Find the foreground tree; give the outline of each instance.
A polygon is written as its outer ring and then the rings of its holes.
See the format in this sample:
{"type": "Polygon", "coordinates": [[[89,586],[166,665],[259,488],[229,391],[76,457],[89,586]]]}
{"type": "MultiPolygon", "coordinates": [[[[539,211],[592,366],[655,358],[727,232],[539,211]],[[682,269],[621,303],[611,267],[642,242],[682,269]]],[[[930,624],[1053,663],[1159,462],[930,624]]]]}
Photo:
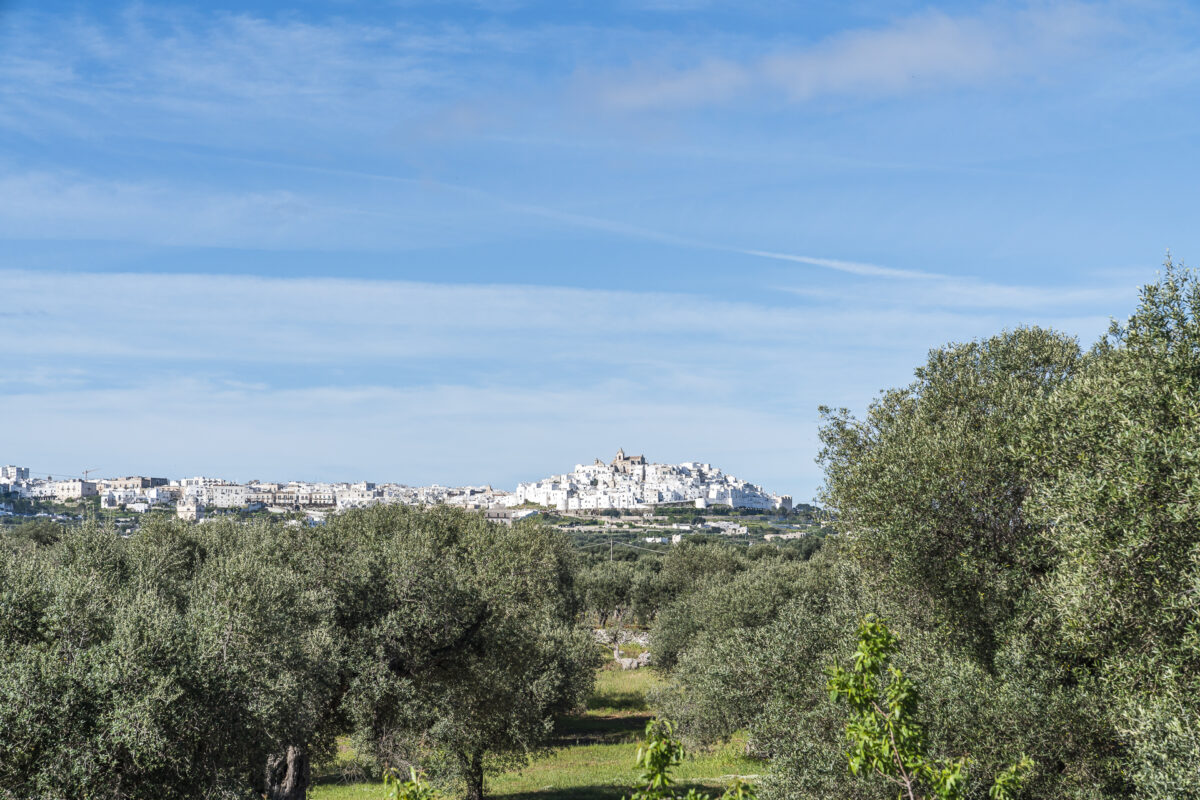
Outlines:
{"type": "Polygon", "coordinates": [[[1126,323],[1113,325],[1108,337],[1097,346],[1080,376],[1057,392],[1034,422],[1041,439],[1045,470],[1029,505],[1030,516],[1047,530],[1046,548],[1056,551],[1056,566],[1039,597],[1047,612],[1043,640],[1075,679],[1091,683],[1106,699],[1097,711],[1096,724],[1116,728],[1126,746],[1110,768],[1131,777],[1140,798],[1200,798],[1200,718],[1196,713],[1196,697],[1200,695],[1200,282],[1194,274],[1168,262],[1161,280],[1143,289],[1139,306],[1126,323]]]}
{"type": "Polygon", "coordinates": [[[370,612],[359,622],[348,653],[351,676],[344,707],[361,740],[380,761],[421,763],[434,772],[454,774],[465,783],[468,799],[483,797],[485,769],[520,763],[546,745],[555,715],[579,706],[591,688],[600,657],[590,633],[578,625],[573,552],[561,533],[533,521],[505,528],[463,512],[440,507],[424,512],[393,505],[344,516],[331,525],[328,534],[373,542],[370,568],[378,573],[370,588],[370,612]]]}
{"type": "Polygon", "coordinates": [[[1040,465],[1042,446],[1019,423],[1078,371],[1081,356],[1075,339],[1043,329],[1022,328],[984,340],[932,350],[910,386],[885,392],[859,421],[845,411],[822,410],[827,421],[821,431],[826,481],[822,500],[837,517],[837,527],[852,536],[857,556],[877,574],[889,578],[896,592],[921,595],[934,604],[937,615],[949,620],[989,668],[1007,626],[1020,614],[1023,601],[1036,579],[1050,568],[1041,526],[1028,520],[1022,509],[1040,465]]]}
{"type": "Polygon", "coordinates": [[[0,564],[0,796],[48,798],[99,797],[122,798],[248,797],[264,789],[262,769],[269,755],[296,741],[319,749],[333,738],[320,724],[323,688],[332,674],[326,659],[336,636],[317,598],[306,591],[300,576],[273,556],[280,528],[211,524],[200,527],[175,524],[150,527],[131,540],[95,527],[65,531],[61,544],[13,553],[0,564]]]}
{"type": "MultiPolygon", "coordinates": [[[[915,684],[890,662],[896,650],[896,639],[882,620],[867,616],[859,624],[857,648],[849,669],[836,664],[829,668],[828,689],[832,699],[845,701],[852,713],[845,730],[852,749],[847,754],[850,772],[855,775],[875,775],[897,787],[899,797],[909,800],[961,800],[966,797],[968,782],[968,758],[938,761],[927,756],[923,724],[917,714],[920,694],[915,684]]],[[[989,791],[991,800],[1011,800],[1020,787],[1022,775],[1033,763],[1023,755],[1020,761],[998,774],[989,791]]]]}
{"type": "MultiPolygon", "coordinates": [[[[675,737],[675,727],[668,719],[652,719],[646,723],[643,742],[639,746],[636,756],[636,763],[641,772],[639,779],[642,784],[629,796],[627,800],[713,800],[713,796],[691,787],[686,794],[681,794],[675,789],[676,781],[671,772],[673,768],[683,763],[686,753],[683,742],[675,737]]],[[[757,800],[753,785],[742,781],[740,777],[735,778],[718,800],[757,800]]]]}
{"type": "MultiPolygon", "coordinates": [[[[922,693],[922,757],[943,767],[970,753],[974,780],[963,791],[974,800],[1006,772],[1012,753],[1028,752],[1035,762],[1023,778],[1023,797],[1055,799],[1200,798],[1200,724],[1195,701],[1200,688],[1200,280],[1170,263],[1162,279],[1145,289],[1136,313],[1085,356],[1070,338],[1031,328],[934,350],[909,386],[885,392],[862,419],[828,410],[824,428],[825,504],[835,512],[839,534],[812,559],[827,572],[816,585],[800,572],[797,591],[779,593],[782,606],[759,625],[749,617],[723,624],[720,590],[701,589],[683,614],[664,609],[657,625],[686,631],[672,655],[670,705],[685,734],[710,739],[746,726],[757,751],[772,757],[761,785],[769,800],[829,797],[881,800],[896,793],[883,782],[847,781],[844,760],[831,750],[858,712],[817,696],[814,666],[851,657],[837,642],[867,613],[886,615],[905,646],[888,657],[922,693]]],[[[907,710],[881,703],[859,726],[884,731],[907,710]]],[[[717,577],[714,584],[731,587],[745,579],[717,577]]],[[[923,791],[935,791],[930,772],[923,791]]]]}

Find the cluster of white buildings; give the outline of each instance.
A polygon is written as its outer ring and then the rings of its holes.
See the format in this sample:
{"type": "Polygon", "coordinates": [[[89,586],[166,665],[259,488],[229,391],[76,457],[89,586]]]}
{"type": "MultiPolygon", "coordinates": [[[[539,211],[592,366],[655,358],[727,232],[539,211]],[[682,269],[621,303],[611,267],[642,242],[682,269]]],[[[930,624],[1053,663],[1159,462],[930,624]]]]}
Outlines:
{"type": "Polygon", "coordinates": [[[791,509],[791,496],[769,494],[760,487],[725,473],[707,463],[688,462],[676,465],[648,463],[643,456],[626,456],[622,448],[608,465],[597,459],[590,465],[577,464],[572,472],[529,483],[519,484],[510,501],[514,504],[532,503],[565,511],[578,511],[608,509],[646,509],[661,505],[690,503],[701,509],[713,505],[725,505],[736,508],[791,509]]]}
{"type": "Polygon", "coordinates": [[[195,477],[178,481],[181,498],[194,498],[200,505],[219,508],[275,507],[303,509],[343,510],[392,503],[419,505],[450,504],[472,509],[486,509],[498,504],[507,494],[488,487],[445,487],[441,486],[413,487],[396,484],[376,484],[371,482],[339,483],[292,481],[280,484],[257,481],[240,484],[216,478],[195,477]]]}
{"type": "Polygon", "coordinates": [[[99,496],[101,508],[143,512],[155,506],[174,506],[185,519],[202,519],[205,509],[259,509],[342,510],[388,503],[423,505],[446,504],[472,509],[485,509],[510,505],[508,492],[493,490],[490,486],[472,487],[412,487],[394,484],[300,482],[275,483],[256,481],[241,483],[210,477],[198,477],[173,480],[137,476],[96,480],[39,478],[31,477],[29,468],[4,466],[0,468],[0,494],[13,494],[22,498],[55,500],[61,502],[99,496]]]}
{"type": "Polygon", "coordinates": [[[512,515],[507,509],[529,503],[565,511],[616,509],[646,509],[665,504],[693,504],[698,508],[721,504],[736,508],[791,509],[790,496],[767,494],[760,487],[726,474],[708,464],[692,462],[674,465],[648,463],[643,456],[626,456],[621,449],[612,462],[577,465],[571,473],[519,485],[514,493],[479,487],[408,486],[396,484],[250,481],[244,484],[207,476],[175,480],[137,476],[91,480],[76,478],[61,480],[32,478],[28,467],[0,466],[0,494],[14,494],[20,497],[66,501],[98,496],[102,508],[144,512],[156,506],[174,506],[184,519],[200,519],[206,509],[258,509],[335,511],[394,503],[417,505],[445,504],[512,515]]]}
{"type": "Polygon", "coordinates": [[[138,476],[91,480],[77,478],[55,479],[49,476],[44,479],[31,476],[28,468],[9,465],[0,467],[0,493],[15,495],[20,498],[54,500],[62,502],[100,496],[102,507],[111,508],[125,507],[129,510],[146,511],[152,506],[174,504],[181,494],[178,485],[164,478],[150,478],[138,476]]]}

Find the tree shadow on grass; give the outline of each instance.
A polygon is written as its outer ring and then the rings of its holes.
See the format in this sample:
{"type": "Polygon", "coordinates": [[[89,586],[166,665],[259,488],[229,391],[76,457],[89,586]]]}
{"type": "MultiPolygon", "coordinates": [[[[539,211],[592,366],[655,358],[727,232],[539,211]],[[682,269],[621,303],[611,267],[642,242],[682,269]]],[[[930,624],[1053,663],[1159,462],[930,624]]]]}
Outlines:
{"type": "Polygon", "coordinates": [[[619,691],[593,695],[586,700],[586,706],[588,710],[604,709],[638,711],[648,710],[648,704],[644,693],[640,691],[619,691]]]}
{"type": "Polygon", "coordinates": [[[556,722],[554,738],[554,745],[560,747],[581,744],[611,744],[637,741],[643,733],[650,715],[624,715],[620,716],[580,716],[560,717],[556,722]]]}
{"type": "Polygon", "coordinates": [[[616,785],[591,785],[559,788],[548,788],[544,790],[506,794],[500,794],[488,793],[489,800],[620,800],[632,792],[632,788],[616,785]]]}
{"type": "Polygon", "coordinates": [[[380,775],[368,775],[364,773],[348,773],[334,766],[322,765],[313,769],[309,786],[363,784],[379,784],[382,788],[382,780],[380,775]]]}
{"type": "MultiPolygon", "coordinates": [[[[611,785],[589,785],[585,786],[564,787],[504,794],[487,792],[488,800],[619,800],[630,795],[637,789],[633,786],[611,785]]],[[[688,782],[681,782],[672,786],[672,791],[677,795],[686,795],[689,789],[693,788],[702,793],[719,796],[722,790],[707,784],[688,782]]]]}

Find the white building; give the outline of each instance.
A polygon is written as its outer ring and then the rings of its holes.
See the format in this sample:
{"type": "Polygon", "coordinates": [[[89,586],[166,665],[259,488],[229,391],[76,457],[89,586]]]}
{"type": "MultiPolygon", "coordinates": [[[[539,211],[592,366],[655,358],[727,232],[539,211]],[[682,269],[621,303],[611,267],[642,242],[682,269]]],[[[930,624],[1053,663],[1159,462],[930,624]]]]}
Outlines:
{"type": "Polygon", "coordinates": [[[178,484],[185,489],[189,488],[198,487],[206,488],[216,486],[229,485],[229,481],[219,478],[196,476],[198,477],[181,479],[178,484]]]}
{"type": "Polygon", "coordinates": [[[27,484],[24,496],[33,499],[39,499],[54,498],[56,495],[55,487],[56,483],[50,480],[34,480],[27,484]]]}
{"type": "Polygon", "coordinates": [[[78,479],[53,482],[53,497],[60,502],[98,495],[97,483],[78,479]]]}
{"type": "Polygon", "coordinates": [[[353,487],[338,492],[336,498],[336,508],[340,511],[353,508],[364,508],[379,504],[384,502],[384,495],[381,490],[374,488],[374,484],[358,484],[353,487]],[[368,485],[372,488],[364,488],[368,485]]]}
{"type": "Polygon", "coordinates": [[[206,504],[222,508],[239,508],[247,505],[250,497],[250,491],[247,486],[238,484],[220,484],[204,487],[204,500],[206,504]]]}
{"type": "Polygon", "coordinates": [[[142,489],[113,489],[101,493],[101,508],[108,509],[117,509],[123,506],[128,510],[143,511],[154,505],[166,504],[174,501],[178,491],[162,486],[152,488],[142,489]]]}
{"type": "Polygon", "coordinates": [[[12,465],[0,466],[0,482],[7,483],[14,483],[18,481],[27,481],[30,477],[30,472],[29,468],[19,467],[12,465]]]}

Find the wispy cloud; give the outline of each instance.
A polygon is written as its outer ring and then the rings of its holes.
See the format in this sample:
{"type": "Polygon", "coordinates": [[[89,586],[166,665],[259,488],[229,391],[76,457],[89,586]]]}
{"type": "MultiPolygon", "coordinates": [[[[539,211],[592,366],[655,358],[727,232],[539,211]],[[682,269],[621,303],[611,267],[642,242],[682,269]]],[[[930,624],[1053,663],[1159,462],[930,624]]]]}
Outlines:
{"type": "MultiPolygon", "coordinates": [[[[231,276],[78,273],[70,275],[11,271],[2,273],[9,307],[28,317],[0,318],[3,339],[28,357],[138,358],[191,363],[361,364],[376,361],[410,362],[425,359],[473,359],[503,363],[524,353],[539,364],[646,365],[654,370],[673,363],[694,365],[669,372],[724,374],[731,365],[766,366],[782,352],[805,346],[816,328],[830,329],[845,325],[848,345],[870,343],[879,329],[902,319],[913,324],[914,316],[893,310],[866,325],[869,310],[793,308],[665,293],[591,290],[515,285],[452,285],[395,281],[324,279],[283,279],[231,276]]],[[[923,322],[933,327],[946,321],[939,310],[923,322]]]]}
{"type": "Polygon", "coordinates": [[[886,96],[928,89],[969,86],[1015,76],[1037,75],[1052,66],[1087,53],[1120,32],[1120,23],[1107,9],[1074,3],[1012,12],[996,9],[975,16],[953,16],[934,11],[899,20],[887,27],[843,31],[814,44],[787,48],[748,61],[711,58],[681,69],[665,70],[658,64],[622,77],[601,79],[598,92],[610,107],[628,110],[699,106],[725,102],[770,90],[796,103],[827,95],[886,96]]]}
{"type": "Polygon", "coordinates": [[[260,248],[345,247],[349,239],[354,249],[413,248],[464,243],[463,226],[469,226],[473,237],[482,239],[501,230],[510,235],[517,226],[549,222],[552,226],[602,232],[620,238],[644,240],[686,249],[714,251],[803,265],[852,275],[899,280],[950,279],[945,275],[835,258],[754,249],[651,229],[640,225],[503,198],[473,187],[358,172],[338,171],[355,179],[384,180],[399,186],[403,192],[371,206],[338,204],[330,199],[286,191],[240,193],[186,188],[157,183],[109,181],[72,175],[38,173],[0,174],[0,236],[132,241],[146,244],[260,248]]]}
{"type": "Polygon", "coordinates": [[[345,187],[249,189],[190,181],[116,179],[62,170],[0,173],[0,238],[121,241],[153,245],[266,249],[336,248],[353,250],[408,249],[484,240],[501,232],[510,234],[530,225],[533,216],[487,194],[434,181],[399,178],[390,179],[400,189],[366,199],[345,187]]]}
{"type": "MultiPolygon", "coordinates": [[[[709,251],[794,264],[852,276],[924,284],[922,291],[903,295],[919,305],[934,297],[944,307],[977,306],[1020,308],[1030,305],[1053,305],[1070,296],[1097,301],[1113,296],[1105,290],[1020,287],[990,283],[968,276],[901,268],[849,259],[751,248],[649,228],[620,220],[561,210],[504,197],[472,186],[347,170],[332,170],[274,162],[276,167],[335,174],[362,181],[385,181],[399,189],[372,204],[280,189],[272,192],[213,190],[154,182],[114,181],[62,173],[0,173],[0,236],[121,241],[153,245],[266,249],[335,248],[356,250],[403,249],[456,245],[540,227],[561,228],[600,232],[616,238],[647,241],[688,250],[709,251]]],[[[0,268],[21,266],[0,258],[0,268]]]]}
{"type": "Polygon", "coordinates": [[[949,276],[915,270],[906,270],[859,262],[750,249],[734,251],[756,257],[815,266],[856,275],[872,277],[918,280],[949,279],[949,276]]]}
{"type": "Polygon", "coordinates": [[[490,81],[515,81],[513,72],[502,69],[503,57],[528,47],[539,35],[494,26],[469,28],[453,25],[371,24],[338,18],[308,23],[297,18],[269,19],[251,14],[203,13],[139,4],[107,18],[29,13],[13,16],[0,31],[0,124],[30,135],[49,130],[88,139],[105,132],[150,139],[230,144],[290,125],[289,136],[317,137],[352,130],[362,137],[388,138],[398,126],[483,89],[490,81]]]}

